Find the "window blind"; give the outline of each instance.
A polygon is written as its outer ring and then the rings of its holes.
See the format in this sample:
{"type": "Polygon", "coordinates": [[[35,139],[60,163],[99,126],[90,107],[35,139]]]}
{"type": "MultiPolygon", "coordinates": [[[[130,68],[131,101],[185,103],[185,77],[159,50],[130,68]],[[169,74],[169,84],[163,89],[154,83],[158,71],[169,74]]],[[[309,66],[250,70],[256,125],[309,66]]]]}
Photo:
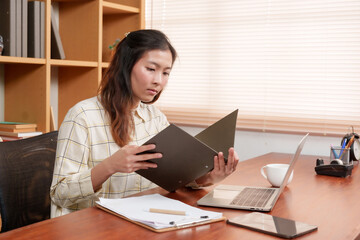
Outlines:
{"type": "Polygon", "coordinates": [[[170,122],[187,125],[206,126],[235,109],[239,109],[237,128],[246,130],[299,133],[309,132],[316,135],[343,135],[353,126],[355,130],[360,131],[360,1],[306,0],[289,1],[285,0],[225,0],[221,1],[215,0],[146,0],[146,27],[161,30],[166,34],[178,52],[179,57],[174,66],[168,84],[157,105],[168,117],[170,122]]]}

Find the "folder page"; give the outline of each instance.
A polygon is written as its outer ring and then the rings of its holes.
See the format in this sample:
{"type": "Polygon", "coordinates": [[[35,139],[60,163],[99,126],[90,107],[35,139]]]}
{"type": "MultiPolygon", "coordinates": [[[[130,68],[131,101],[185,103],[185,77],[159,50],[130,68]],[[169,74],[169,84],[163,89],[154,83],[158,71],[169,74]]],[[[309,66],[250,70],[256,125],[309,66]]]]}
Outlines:
{"type": "Polygon", "coordinates": [[[152,194],[143,196],[117,199],[110,199],[100,198],[97,205],[107,209],[130,220],[144,224],[152,228],[157,229],[180,227],[187,225],[191,226],[193,224],[215,220],[219,220],[223,218],[220,212],[207,211],[191,206],[180,201],[171,199],[158,194],[152,194]],[[181,215],[177,214],[151,212],[151,209],[159,209],[177,212],[182,212],[185,213],[181,215]]]}

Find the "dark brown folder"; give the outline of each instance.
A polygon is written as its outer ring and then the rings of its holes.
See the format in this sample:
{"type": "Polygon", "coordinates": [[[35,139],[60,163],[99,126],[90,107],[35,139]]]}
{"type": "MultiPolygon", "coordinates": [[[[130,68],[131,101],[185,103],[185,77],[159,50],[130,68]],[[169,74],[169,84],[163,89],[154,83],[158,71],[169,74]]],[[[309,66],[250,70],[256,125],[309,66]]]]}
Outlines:
{"type": "Polygon", "coordinates": [[[163,154],[162,159],[153,159],[149,161],[157,164],[157,168],[152,168],[144,170],[138,170],[137,173],[170,192],[182,187],[207,173],[213,169],[214,156],[220,151],[227,153],[229,148],[234,146],[234,140],[237,115],[238,109],[212,125],[194,137],[175,125],[171,124],[144,144],[155,144],[156,148],[150,152],[159,152],[163,154]]]}
{"type": "Polygon", "coordinates": [[[238,110],[237,109],[220,120],[210,126],[195,136],[195,138],[201,141],[209,146],[218,152],[223,152],[226,159],[228,155],[228,149],[234,146],[235,133],[238,110]]]}

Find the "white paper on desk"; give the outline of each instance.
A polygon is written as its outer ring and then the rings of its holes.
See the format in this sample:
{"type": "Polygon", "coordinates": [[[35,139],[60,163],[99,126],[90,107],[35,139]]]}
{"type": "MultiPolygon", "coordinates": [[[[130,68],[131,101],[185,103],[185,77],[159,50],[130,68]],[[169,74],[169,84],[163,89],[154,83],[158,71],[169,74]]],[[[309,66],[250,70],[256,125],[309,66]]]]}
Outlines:
{"type": "Polygon", "coordinates": [[[171,199],[158,194],[152,194],[137,197],[133,197],[118,199],[110,199],[100,198],[98,204],[129,219],[143,223],[157,229],[165,228],[175,226],[169,223],[174,222],[179,223],[187,221],[196,222],[204,221],[200,216],[208,216],[207,220],[217,219],[222,217],[222,213],[210,211],[206,211],[186,204],[180,201],[171,199]],[[168,209],[186,212],[186,216],[167,214],[149,212],[149,208],[168,209]]]}

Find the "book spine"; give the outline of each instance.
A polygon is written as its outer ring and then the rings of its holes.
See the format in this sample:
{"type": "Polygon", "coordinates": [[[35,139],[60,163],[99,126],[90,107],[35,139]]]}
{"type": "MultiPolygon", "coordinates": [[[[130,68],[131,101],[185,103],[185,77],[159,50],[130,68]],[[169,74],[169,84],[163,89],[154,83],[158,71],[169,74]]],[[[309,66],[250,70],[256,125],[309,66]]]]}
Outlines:
{"type": "Polygon", "coordinates": [[[17,132],[12,132],[0,131],[0,136],[18,137],[30,137],[40,135],[43,133],[41,132],[21,132],[15,133],[17,132]]]}
{"type": "Polygon", "coordinates": [[[45,58],[45,2],[40,2],[40,36],[40,56],[41,58],[45,58]]]}
{"type": "Polygon", "coordinates": [[[0,131],[3,132],[11,132],[15,133],[28,132],[35,132],[36,130],[35,128],[31,128],[17,129],[4,128],[0,127],[0,131]]]}
{"type": "Polygon", "coordinates": [[[3,142],[11,141],[20,140],[24,138],[22,137],[14,137],[4,136],[0,136],[3,142]]]}
{"type": "Polygon", "coordinates": [[[59,29],[55,18],[53,9],[52,8],[51,15],[51,58],[54,59],[65,59],[65,54],[61,40],[59,32],[59,29]]]}
{"type": "Polygon", "coordinates": [[[26,123],[4,122],[0,122],[0,128],[18,129],[31,128],[36,128],[37,126],[37,124],[33,123],[26,123]]]}
{"type": "Polygon", "coordinates": [[[15,1],[16,9],[16,19],[15,23],[16,27],[16,55],[17,57],[21,57],[22,53],[22,6],[21,8],[22,3],[20,2],[23,0],[12,0],[15,1]]]}
{"type": "Polygon", "coordinates": [[[28,41],[27,43],[28,35],[28,1],[26,0],[21,0],[22,8],[22,29],[22,35],[21,39],[22,45],[22,57],[27,57],[28,55],[28,41]]]}
{"type": "Polygon", "coordinates": [[[16,24],[15,26],[16,19],[16,2],[12,0],[1,0],[0,3],[0,35],[2,35],[3,39],[4,47],[2,53],[2,55],[7,56],[16,56],[16,24]]]}
{"type": "Polygon", "coordinates": [[[40,58],[40,6],[39,1],[31,1],[33,2],[28,2],[28,57],[40,58]]]}

